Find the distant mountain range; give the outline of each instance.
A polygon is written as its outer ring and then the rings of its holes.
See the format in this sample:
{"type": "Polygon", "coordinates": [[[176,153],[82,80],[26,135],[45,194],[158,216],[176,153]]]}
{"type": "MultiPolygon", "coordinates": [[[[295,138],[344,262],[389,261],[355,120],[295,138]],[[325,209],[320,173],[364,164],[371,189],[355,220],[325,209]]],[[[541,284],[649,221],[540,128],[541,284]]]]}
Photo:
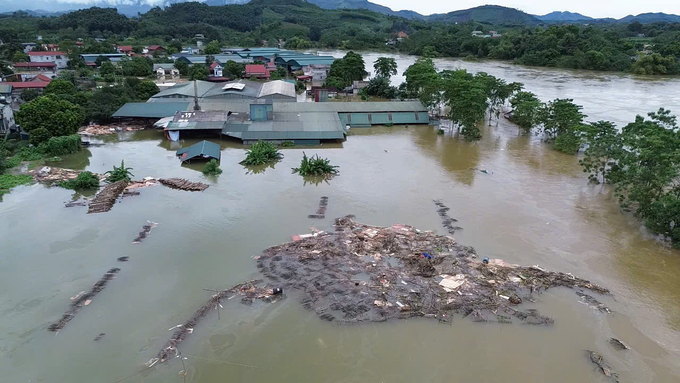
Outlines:
{"type": "MultiPolygon", "coordinates": [[[[408,10],[395,11],[388,7],[373,3],[367,0],[306,0],[324,9],[366,9],[384,14],[412,19],[419,19],[429,21],[450,23],[463,22],[471,20],[492,24],[525,24],[532,25],[546,23],[627,23],[637,21],[641,23],[666,22],[680,22],[680,16],[671,14],[659,13],[645,13],[637,15],[630,15],[620,19],[606,18],[594,18],[577,13],[556,11],[542,16],[532,15],[516,9],[495,5],[487,5],[440,14],[424,15],[408,10]]],[[[91,3],[45,0],[31,0],[32,9],[24,11],[33,16],[52,16],[62,14],[70,11],[94,6],[103,7],[115,7],[120,13],[130,17],[147,12],[152,8],[148,0],[102,0],[91,3]]],[[[200,0],[206,4],[215,6],[246,3],[251,0],[200,0]]],[[[0,6],[0,12],[9,13],[19,10],[26,3],[4,2],[0,6]]],[[[154,2],[154,6],[167,6],[177,3],[196,0],[164,0],[161,4],[154,2]]]]}

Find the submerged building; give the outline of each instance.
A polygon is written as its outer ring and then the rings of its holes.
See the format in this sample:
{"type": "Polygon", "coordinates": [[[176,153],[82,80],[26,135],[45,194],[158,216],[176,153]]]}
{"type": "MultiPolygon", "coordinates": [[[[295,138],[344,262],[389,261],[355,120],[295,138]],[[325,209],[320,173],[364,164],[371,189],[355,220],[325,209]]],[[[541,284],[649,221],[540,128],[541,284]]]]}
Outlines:
{"type": "Polygon", "coordinates": [[[218,84],[200,81],[181,84],[159,92],[145,103],[127,103],[112,116],[118,118],[167,118],[168,122],[164,126],[170,139],[175,140],[186,134],[219,135],[241,140],[246,145],[260,140],[277,142],[291,141],[297,144],[318,144],[324,141],[343,141],[349,129],[377,125],[430,124],[427,108],[419,101],[357,102],[297,102],[294,85],[284,81],[274,81],[263,83],[243,80],[218,84]]]}

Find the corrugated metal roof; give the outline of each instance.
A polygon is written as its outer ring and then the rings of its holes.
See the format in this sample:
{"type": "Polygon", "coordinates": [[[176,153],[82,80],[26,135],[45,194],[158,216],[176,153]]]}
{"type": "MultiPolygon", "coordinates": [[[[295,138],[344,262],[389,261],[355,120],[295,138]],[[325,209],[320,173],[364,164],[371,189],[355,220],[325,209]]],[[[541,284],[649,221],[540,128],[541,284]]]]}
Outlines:
{"type": "Polygon", "coordinates": [[[215,55],[213,56],[215,60],[219,62],[220,64],[224,64],[229,61],[234,61],[238,63],[249,63],[253,61],[252,59],[242,57],[237,54],[221,54],[219,55],[215,55]]]}
{"type": "Polygon", "coordinates": [[[327,112],[287,113],[283,112],[274,114],[274,120],[254,121],[245,121],[242,123],[229,123],[225,125],[222,134],[246,140],[255,140],[259,139],[268,140],[275,140],[344,139],[344,125],[339,118],[336,112],[327,112]]]}
{"type": "Polygon", "coordinates": [[[313,64],[320,65],[331,65],[336,59],[332,57],[326,57],[312,56],[310,57],[301,57],[291,58],[287,60],[288,65],[295,66],[304,66],[313,64]]]}
{"type": "Polygon", "coordinates": [[[0,83],[0,93],[7,94],[12,92],[12,85],[10,84],[6,84],[0,83]]]}
{"type": "Polygon", "coordinates": [[[281,112],[344,112],[348,113],[357,112],[427,112],[427,108],[419,101],[388,101],[386,102],[323,102],[319,103],[309,102],[283,103],[274,103],[273,108],[274,113],[281,112]]]}
{"type": "Polygon", "coordinates": [[[227,122],[223,121],[195,121],[193,122],[172,122],[168,123],[167,131],[168,130],[172,131],[179,130],[222,130],[227,122]]]}
{"type": "Polygon", "coordinates": [[[203,158],[214,158],[218,160],[220,159],[221,149],[219,145],[215,143],[205,140],[190,146],[186,148],[179,149],[175,154],[183,161],[194,159],[198,157],[203,158]]]}
{"type": "Polygon", "coordinates": [[[170,70],[174,69],[174,64],[172,63],[159,63],[157,64],[153,64],[153,69],[155,72],[158,68],[162,68],[165,70],[170,70]]]}
{"type": "Polygon", "coordinates": [[[296,98],[295,85],[281,80],[276,80],[264,83],[259,91],[258,98],[262,98],[270,96],[276,94],[278,94],[294,98],[296,98]]]}
{"type": "MultiPolygon", "coordinates": [[[[195,97],[194,86],[194,81],[180,84],[161,91],[153,96],[151,98],[156,98],[176,96],[191,97],[195,97]]],[[[219,84],[203,81],[196,81],[196,93],[198,97],[201,97],[215,87],[220,87],[224,84],[219,84]]]]}
{"type": "Polygon", "coordinates": [[[241,80],[225,83],[219,83],[207,92],[199,97],[212,98],[219,98],[220,95],[227,94],[237,94],[243,97],[253,98],[257,98],[261,88],[263,84],[247,80],[241,80]],[[245,85],[243,89],[238,89],[234,88],[230,89],[222,89],[228,84],[235,84],[233,83],[243,84],[245,85]]]}
{"type": "Polygon", "coordinates": [[[187,102],[161,102],[159,103],[127,103],[114,113],[112,117],[149,118],[162,118],[172,116],[174,116],[177,111],[187,111],[190,109],[191,103],[187,102]]]}

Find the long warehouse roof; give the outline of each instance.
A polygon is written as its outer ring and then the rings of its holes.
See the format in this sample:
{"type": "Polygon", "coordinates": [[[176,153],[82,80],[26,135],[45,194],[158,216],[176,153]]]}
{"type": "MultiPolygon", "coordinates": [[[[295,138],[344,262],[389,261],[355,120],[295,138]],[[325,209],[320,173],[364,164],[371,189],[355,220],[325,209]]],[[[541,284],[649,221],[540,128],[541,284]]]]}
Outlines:
{"type": "Polygon", "coordinates": [[[188,102],[171,102],[153,103],[143,102],[141,103],[127,103],[114,113],[112,117],[144,118],[161,118],[174,116],[177,111],[189,111],[191,104],[188,102]]]}

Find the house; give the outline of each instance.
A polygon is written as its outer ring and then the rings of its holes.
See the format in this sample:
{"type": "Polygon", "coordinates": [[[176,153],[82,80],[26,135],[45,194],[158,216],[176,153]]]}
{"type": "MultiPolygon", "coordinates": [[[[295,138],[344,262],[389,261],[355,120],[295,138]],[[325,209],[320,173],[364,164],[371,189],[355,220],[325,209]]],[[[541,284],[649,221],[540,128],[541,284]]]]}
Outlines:
{"type": "Polygon", "coordinates": [[[489,34],[492,38],[496,38],[501,37],[501,34],[496,31],[492,30],[488,32],[490,33],[489,34]]]}
{"type": "Polygon", "coordinates": [[[204,35],[202,34],[195,34],[195,38],[197,41],[201,41],[205,39],[204,35]]]}
{"type": "Polygon", "coordinates": [[[51,52],[55,52],[59,51],[59,45],[57,44],[50,44],[44,45],[43,43],[43,47],[48,51],[51,52]]]}
{"type": "Polygon", "coordinates": [[[189,47],[183,48],[181,53],[183,54],[196,55],[200,55],[201,51],[202,51],[202,47],[194,46],[196,47],[189,47]]]}
{"type": "Polygon", "coordinates": [[[359,91],[364,88],[368,86],[369,82],[370,81],[358,81],[354,80],[352,84],[346,91],[351,91],[354,95],[358,95],[359,91]]]}
{"type": "Polygon", "coordinates": [[[84,47],[84,43],[81,41],[77,41],[75,44],[77,48],[82,48],[84,47]]]}
{"type": "Polygon", "coordinates": [[[27,81],[35,77],[39,74],[41,74],[49,78],[55,77],[59,71],[56,64],[53,62],[21,62],[17,63],[14,63],[15,73],[19,75],[22,81],[27,81]]]}
{"type": "Polygon", "coordinates": [[[247,64],[246,67],[246,77],[249,78],[254,77],[260,79],[269,79],[270,75],[270,71],[266,69],[265,65],[259,64],[247,64]]]}
{"type": "Polygon", "coordinates": [[[317,82],[321,82],[325,81],[330,70],[330,65],[320,64],[310,64],[303,67],[302,68],[304,75],[310,77],[312,81],[317,82]]]}
{"type": "Polygon", "coordinates": [[[32,51],[27,54],[29,54],[30,62],[35,63],[44,63],[51,62],[56,64],[57,69],[66,69],[68,62],[68,58],[66,54],[62,52],[57,51],[51,52],[40,52],[32,51]]]}
{"type": "Polygon", "coordinates": [[[118,46],[117,49],[118,52],[121,53],[129,55],[133,53],[134,53],[133,47],[129,45],[124,45],[126,46],[118,46]]]}
{"type": "Polygon", "coordinates": [[[472,36],[475,37],[479,37],[483,36],[483,32],[481,31],[474,30],[476,31],[472,31],[472,36]]]}
{"type": "Polygon", "coordinates": [[[179,70],[175,68],[173,63],[162,63],[158,64],[153,64],[153,69],[157,76],[158,77],[163,77],[167,75],[174,77],[175,77],[180,75],[179,70]]]}
{"type": "Polygon", "coordinates": [[[155,53],[164,53],[166,49],[159,45],[151,45],[146,48],[144,53],[154,54],[155,53]]]}
{"type": "MultiPolygon", "coordinates": [[[[206,160],[215,159],[219,161],[221,157],[221,150],[220,145],[205,140],[186,148],[179,149],[176,153],[176,155],[182,162],[194,160],[206,160]]],[[[187,112],[184,114],[192,114],[195,112],[187,112]]]]}
{"type": "Polygon", "coordinates": [[[12,97],[15,99],[19,99],[24,90],[29,89],[35,89],[41,92],[45,89],[45,87],[49,84],[51,80],[42,75],[38,75],[30,80],[21,82],[5,82],[0,84],[6,85],[10,85],[12,89],[12,97]]]}
{"type": "Polygon", "coordinates": [[[81,54],[80,56],[84,61],[86,65],[92,67],[96,67],[96,62],[99,57],[103,57],[103,58],[107,59],[113,63],[117,63],[121,58],[127,56],[121,53],[111,54],[100,54],[96,53],[94,54],[81,54]]]}
{"type": "Polygon", "coordinates": [[[223,66],[222,66],[216,61],[215,61],[211,64],[210,69],[210,75],[214,77],[222,77],[223,75],[223,66]]]}
{"type": "Polygon", "coordinates": [[[28,54],[30,51],[34,50],[37,45],[36,43],[24,43],[20,44],[23,46],[23,52],[28,54]]]}
{"type": "Polygon", "coordinates": [[[397,33],[397,41],[401,42],[403,39],[408,38],[408,34],[403,31],[401,31],[397,33]]]}
{"type": "Polygon", "coordinates": [[[0,134],[5,134],[12,130],[14,130],[16,126],[15,122],[14,115],[11,105],[11,100],[0,96],[0,134]]]}

